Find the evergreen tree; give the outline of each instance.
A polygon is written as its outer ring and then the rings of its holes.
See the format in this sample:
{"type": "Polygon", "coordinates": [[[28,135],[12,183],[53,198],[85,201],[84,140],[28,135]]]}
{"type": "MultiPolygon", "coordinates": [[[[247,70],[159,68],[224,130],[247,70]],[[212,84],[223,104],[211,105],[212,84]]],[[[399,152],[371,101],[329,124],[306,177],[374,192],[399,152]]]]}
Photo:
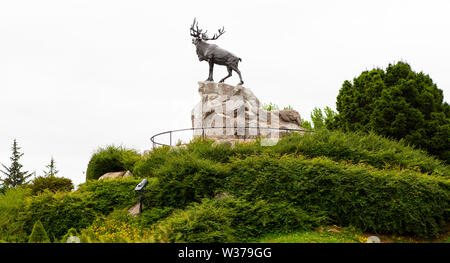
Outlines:
{"type": "Polygon", "coordinates": [[[50,240],[40,220],[39,220],[34,224],[32,232],[29,237],[29,243],[50,243],[50,240]]]}
{"type": "Polygon", "coordinates": [[[12,150],[12,156],[10,157],[11,165],[8,169],[3,163],[2,165],[6,171],[0,170],[6,177],[5,179],[0,179],[2,183],[2,186],[6,188],[13,187],[27,183],[27,179],[34,174],[27,171],[21,171],[23,165],[19,163],[19,160],[24,154],[19,152],[20,148],[17,144],[16,139],[14,139],[12,150]]]}
{"type": "Polygon", "coordinates": [[[443,91],[437,87],[429,76],[421,72],[416,74],[407,63],[400,62],[394,65],[389,65],[386,70],[380,69],[375,69],[361,73],[353,82],[345,81],[337,97],[337,109],[339,113],[336,117],[337,127],[345,131],[368,131],[372,130],[381,135],[397,139],[403,139],[408,143],[419,147],[449,163],[450,163],[450,105],[444,101],[443,91]]]}
{"type": "Polygon", "coordinates": [[[55,162],[52,156],[49,166],[48,164],[46,167],[48,169],[47,171],[43,171],[44,173],[44,177],[47,177],[54,176],[60,171],[56,170],[55,163],[55,162]]]}

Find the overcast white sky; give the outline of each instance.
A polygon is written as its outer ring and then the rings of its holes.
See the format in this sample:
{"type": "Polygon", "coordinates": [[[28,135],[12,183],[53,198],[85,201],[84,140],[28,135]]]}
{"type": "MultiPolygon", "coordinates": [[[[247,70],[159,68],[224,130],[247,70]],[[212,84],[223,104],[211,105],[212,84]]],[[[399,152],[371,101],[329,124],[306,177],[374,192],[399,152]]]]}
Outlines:
{"type": "MultiPolygon", "coordinates": [[[[36,171],[39,176],[53,155],[61,176],[70,178],[77,184],[84,182],[87,163],[96,148],[110,144],[122,145],[135,148],[141,151],[151,148],[149,137],[158,132],[191,126],[190,111],[199,100],[197,81],[207,79],[208,64],[198,61],[189,33],[189,27],[194,17],[198,18],[201,27],[213,32],[223,25],[227,32],[215,43],[242,58],[240,65],[246,87],[251,89],[262,102],[272,102],[281,106],[292,105],[306,120],[314,107],[335,106],[336,97],[343,82],[352,79],[364,70],[385,66],[400,60],[408,62],[414,70],[428,73],[440,89],[444,90],[444,98],[448,103],[450,95],[450,1],[248,1],[102,1],[88,0],[64,1],[0,0],[0,162],[9,167],[12,141],[16,138],[24,153],[22,160],[25,170],[36,171]]],[[[215,67],[215,81],[227,74],[223,67],[215,67]]],[[[238,79],[235,73],[226,83],[237,84],[238,79]]]]}

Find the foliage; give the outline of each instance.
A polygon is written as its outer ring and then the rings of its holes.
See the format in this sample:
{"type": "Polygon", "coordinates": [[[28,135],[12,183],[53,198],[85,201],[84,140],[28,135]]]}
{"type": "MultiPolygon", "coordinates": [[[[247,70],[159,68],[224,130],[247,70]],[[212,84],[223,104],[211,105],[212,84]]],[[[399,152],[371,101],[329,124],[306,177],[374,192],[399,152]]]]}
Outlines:
{"type": "Polygon", "coordinates": [[[162,166],[172,155],[176,154],[176,151],[172,151],[170,147],[166,146],[155,148],[149,153],[142,158],[137,161],[133,169],[133,174],[139,177],[153,177],[155,170],[162,166]]]}
{"type": "Polygon", "coordinates": [[[339,113],[336,119],[337,126],[346,131],[374,131],[381,135],[397,139],[403,139],[408,143],[419,147],[447,162],[450,162],[450,105],[443,101],[443,91],[436,86],[427,74],[414,72],[408,64],[401,62],[394,65],[389,65],[386,70],[376,69],[365,71],[351,82],[345,81],[337,97],[337,109],[339,113]]]}
{"type": "Polygon", "coordinates": [[[40,220],[38,220],[34,225],[31,233],[29,239],[29,243],[50,243],[50,240],[40,220]]]}
{"type": "Polygon", "coordinates": [[[329,107],[328,106],[324,108],[325,117],[323,114],[321,109],[316,107],[314,108],[312,114],[311,112],[311,117],[314,127],[315,131],[316,130],[324,128],[331,129],[335,127],[335,119],[337,115],[338,114],[329,107]]]}
{"type": "Polygon", "coordinates": [[[144,211],[136,218],[136,222],[140,225],[144,227],[149,227],[158,222],[166,218],[173,213],[174,209],[175,208],[169,207],[152,207],[149,209],[144,209],[144,211]]]}
{"type": "Polygon", "coordinates": [[[12,149],[12,155],[10,158],[11,162],[11,166],[9,168],[2,164],[5,171],[1,170],[0,171],[7,177],[3,179],[0,178],[0,182],[2,182],[2,186],[7,188],[11,187],[15,187],[27,183],[28,178],[34,174],[27,171],[22,171],[23,165],[19,161],[24,154],[20,152],[20,148],[17,143],[16,139],[14,139],[12,149]]]}
{"type": "Polygon", "coordinates": [[[262,106],[264,110],[269,111],[275,110],[279,110],[279,106],[271,102],[268,104],[263,104],[263,106],[262,106]]]}
{"type": "Polygon", "coordinates": [[[104,174],[108,172],[117,172],[121,171],[128,170],[132,171],[135,164],[140,158],[140,155],[136,151],[119,146],[120,147],[112,145],[105,148],[99,148],[92,156],[89,162],[88,167],[86,173],[86,179],[97,179],[104,174]]]}
{"type": "Polygon", "coordinates": [[[54,158],[52,157],[49,165],[46,166],[47,170],[48,171],[43,171],[44,173],[44,177],[55,176],[59,172],[56,168],[54,158]]]}
{"type": "Polygon", "coordinates": [[[232,158],[242,158],[246,156],[251,155],[258,154],[266,150],[260,146],[258,140],[254,143],[242,143],[233,145],[225,143],[215,144],[214,140],[208,139],[196,139],[187,145],[186,151],[195,155],[202,159],[207,159],[216,162],[224,163],[228,163],[232,158]]]}
{"type": "Polygon", "coordinates": [[[271,233],[287,233],[298,230],[310,230],[316,227],[327,218],[323,216],[313,216],[305,212],[301,207],[297,207],[290,203],[282,201],[280,202],[270,202],[263,200],[256,200],[252,202],[243,199],[229,198],[225,198],[221,201],[224,206],[232,208],[235,213],[232,218],[233,226],[240,242],[271,233]]]}
{"type": "MultiPolygon", "coordinates": [[[[278,105],[274,104],[271,102],[268,104],[263,104],[262,108],[267,111],[278,110],[281,108],[278,105]]],[[[293,107],[290,105],[283,107],[283,110],[293,110],[293,107]]]]}
{"type": "Polygon", "coordinates": [[[351,132],[331,131],[322,129],[314,132],[305,134],[301,136],[297,134],[292,134],[281,139],[276,146],[271,147],[272,151],[282,154],[286,154],[293,153],[305,155],[309,157],[318,157],[323,156],[328,157],[336,161],[344,161],[354,163],[366,163],[380,169],[400,168],[413,170],[425,173],[450,177],[450,169],[440,161],[430,156],[424,152],[405,145],[401,142],[394,141],[375,134],[371,132],[367,134],[359,132],[351,132]]]}
{"type": "Polygon", "coordinates": [[[237,199],[232,197],[224,197],[226,198],[212,200],[207,198],[200,203],[194,203],[184,210],[179,210],[165,220],[156,225],[154,235],[155,241],[160,242],[183,242],[187,243],[206,242],[242,242],[265,233],[266,234],[272,231],[285,231],[295,229],[310,229],[318,224],[319,220],[307,215],[299,209],[292,208],[287,204],[270,204],[264,201],[260,201],[253,204],[241,199],[237,199]]]}
{"type": "MultiPolygon", "coordinates": [[[[103,214],[107,214],[115,209],[119,209],[131,206],[136,203],[138,199],[134,190],[136,186],[142,180],[132,177],[127,178],[120,178],[112,180],[89,181],[79,186],[79,192],[82,193],[90,194],[93,204],[95,204],[95,209],[103,214]]],[[[156,180],[150,178],[148,188],[152,187],[156,180]]]]}
{"type": "Polygon", "coordinates": [[[221,185],[226,174],[225,168],[219,164],[205,159],[201,159],[193,154],[187,154],[172,156],[171,160],[166,160],[166,164],[155,171],[155,176],[158,180],[154,187],[151,188],[150,206],[155,206],[162,207],[166,206],[175,207],[183,207],[191,202],[199,201],[203,198],[207,197],[211,197],[215,194],[215,190],[221,185]]]}
{"type": "Polygon", "coordinates": [[[249,200],[265,200],[269,202],[287,202],[313,213],[323,213],[335,222],[342,225],[351,225],[369,231],[422,236],[437,236],[444,226],[449,216],[448,212],[450,180],[440,177],[426,176],[416,172],[405,170],[379,170],[361,165],[353,165],[334,162],[326,158],[307,159],[286,155],[277,159],[264,155],[249,157],[244,160],[235,160],[232,164],[231,175],[228,179],[226,190],[233,194],[249,200]]]}
{"type": "Polygon", "coordinates": [[[28,187],[21,186],[17,187],[7,189],[4,194],[0,194],[0,239],[9,242],[28,242],[28,235],[23,228],[24,221],[21,219],[20,215],[21,211],[23,211],[26,204],[26,198],[31,195],[31,191],[28,187]]]}
{"type": "MultiPolygon", "coordinates": [[[[41,221],[50,239],[55,242],[63,242],[70,233],[78,233],[83,242],[246,242],[258,240],[262,237],[299,233],[290,238],[315,240],[314,234],[299,235],[316,228],[320,224],[337,224],[347,227],[352,225],[364,231],[411,236],[434,237],[442,230],[449,217],[449,167],[425,153],[404,144],[372,133],[344,132],[337,130],[318,129],[313,132],[302,135],[292,134],[282,137],[275,146],[261,146],[260,140],[235,145],[215,143],[211,140],[196,139],[185,147],[175,148],[164,147],[156,149],[142,157],[133,155],[136,161],[129,167],[137,177],[123,178],[111,180],[89,180],[73,192],[55,192],[46,191],[32,197],[32,184],[8,189],[4,194],[0,194],[0,239],[9,242],[27,242],[36,220],[41,221]],[[135,187],[143,178],[150,180],[144,195],[144,212],[136,217],[129,216],[127,210],[139,200],[134,191],[135,187]]],[[[319,235],[325,239],[335,237],[319,235]]]]}
{"type": "Polygon", "coordinates": [[[336,229],[336,226],[326,226],[324,229],[322,226],[320,230],[312,231],[298,231],[293,233],[283,234],[271,234],[259,239],[255,242],[264,243],[363,243],[367,240],[361,232],[353,228],[336,229]]]}
{"type": "Polygon", "coordinates": [[[312,126],[311,122],[307,121],[308,120],[303,120],[301,126],[302,127],[308,130],[312,130],[313,129],[312,126]]]}
{"type": "Polygon", "coordinates": [[[74,188],[72,181],[70,179],[62,177],[55,177],[54,175],[50,175],[47,177],[40,177],[42,176],[37,177],[33,180],[31,185],[32,193],[33,194],[38,194],[43,192],[46,190],[53,192],[62,191],[60,192],[65,192],[73,190],[74,188]]]}
{"type": "Polygon", "coordinates": [[[30,233],[34,222],[40,220],[45,228],[51,240],[60,240],[67,232],[71,227],[79,230],[88,226],[91,224],[98,214],[96,210],[91,196],[76,192],[72,193],[53,193],[47,192],[27,200],[27,204],[20,220],[24,221],[24,230],[28,233],[30,233]]]}
{"type": "Polygon", "coordinates": [[[119,210],[106,217],[98,217],[93,223],[93,224],[82,230],[80,237],[82,243],[119,243],[151,242],[153,241],[149,229],[145,229],[135,222],[132,216],[127,213],[127,211],[119,210]]]}

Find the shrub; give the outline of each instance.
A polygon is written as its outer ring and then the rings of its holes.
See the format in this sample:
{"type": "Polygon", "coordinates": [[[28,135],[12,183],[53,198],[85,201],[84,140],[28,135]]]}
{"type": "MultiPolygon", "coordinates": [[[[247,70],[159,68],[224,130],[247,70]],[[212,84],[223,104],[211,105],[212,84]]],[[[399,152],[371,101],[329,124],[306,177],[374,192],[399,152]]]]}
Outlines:
{"type": "Polygon", "coordinates": [[[450,176],[450,171],[449,167],[438,160],[421,151],[406,145],[402,142],[393,141],[372,133],[367,134],[359,132],[357,133],[336,131],[320,130],[313,133],[308,133],[301,136],[297,134],[293,134],[283,137],[276,146],[271,147],[272,151],[282,154],[296,153],[305,155],[309,157],[316,157],[325,156],[337,161],[343,160],[354,163],[366,163],[381,169],[390,168],[404,168],[430,174],[450,176]]]}
{"type": "Polygon", "coordinates": [[[232,225],[236,232],[239,241],[241,242],[268,234],[269,233],[288,233],[292,231],[300,231],[311,230],[318,226],[320,222],[324,221],[325,217],[312,216],[299,207],[295,207],[291,203],[285,202],[276,202],[271,203],[264,200],[260,200],[251,202],[241,199],[231,198],[222,199],[223,206],[232,208],[234,212],[232,220],[232,225]]]}
{"type": "Polygon", "coordinates": [[[97,179],[104,174],[108,172],[116,172],[121,171],[128,170],[132,171],[135,164],[141,157],[136,151],[122,147],[118,147],[112,145],[105,148],[99,148],[92,156],[89,162],[88,167],[86,173],[86,179],[97,179]]]}
{"type": "Polygon", "coordinates": [[[406,170],[378,170],[362,165],[352,165],[334,162],[326,158],[307,159],[290,156],[284,156],[279,159],[275,159],[267,156],[256,156],[241,160],[234,160],[230,171],[231,175],[227,180],[226,191],[249,200],[265,200],[271,202],[287,202],[311,212],[320,213],[327,216],[335,222],[342,225],[353,225],[367,231],[405,235],[415,235],[425,237],[436,236],[443,228],[449,217],[449,199],[450,180],[441,177],[429,176],[406,170]]]}
{"type": "Polygon", "coordinates": [[[24,230],[28,233],[30,233],[34,222],[40,220],[45,228],[51,240],[60,240],[63,235],[65,235],[70,228],[74,228],[78,230],[86,227],[92,223],[98,213],[95,209],[95,204],[91,200],[92,197],[88,195],[75,192],[73,193],[44,193],[27,200],[27,204],[20,220],[24,222],[24,230]]]}
{"type": "Polygon", "coordinates": [[[23,229],[24,222],[21,218],[20,214],[24,211],[26,204],[25,198],[31,195],[31,190],[27,187],[22,186],[18,187],[15,187],[7,189],[4,194],[0,194],[0,239],[4,240],[8,242],[27,242],[29,234],[23,229]]]}
{"type": "Polygon", "coordinates": [[[36,194],[44,192],[46,190],[53,192],[61,191],[62,192],[69,191],[73,190],[74,187],[72,182],[70,179],[62,177],[56,177],[54,176],[42,177],[41,176],[34,179],[31,186],[32,194],[36,194]]]}
{"type": "Polygon", "coordinates": [[[186,152],[192,153],[200,158],[210,160],[215,162],[228,163],[233,158],[245,158],[246,156],[259,154],[267,149],[261,147],[258,140],[254,142],[245,143],[241,143],[233,145],[225,143],[214,144],[214,140],[197,138],[187,145],[186,152]]]}
{"type": "Polygon", "coordinates": [[[233,212],[231,208],[219,206],[213,201],[207,201],[200,204],[196,203],[185,210],[179,210],[165,220],[161,221],[155,228],[154,237],[157,242],[175,243],[189,243],[200,242],[205,243],[218,242],[222,243],[229,242],[237,242],[234,229],[232,227],[230,216],[233,212]]]}
{"type": "Polygon", "coordinates": [[[247,241],[251,238],[274,232],[285,232],[293,230],[309,230],[318,225],[320,219],[309,216],[299,209],[293,208],[288,203],[278,204],[273,204],[263,201],[259,201],[255,203],[250,203],[244,200],[231,197],[224,197],[226,198],[212,200],[207,198],[201,203],[194,203],[184,210],[179,210],[155,226],[154,237],[156,241],[163,242],[240,242],[247,241]]]}
{"type": "MultiPolygon", "coordinates": [[[[107,214],[115,209],[118,209],[130,207],[136,203],[138,199],[134,190],[136,186],[142,180],[131,177],[129,178],[120,178],[112,180],[89,181],[79,186],[79,192],[89,194],[96,211],[100,212],[103,214],[107,214]]],[[[149,179],[149,184],[146,188],[151,188],[154,183],[155,183],[156,179],[149,179]]]]}
{"type": "Polygon", "coordinates": [[[153,240],[151,237],[149,229],[145,229],[135,222],[133,216],[129,215],[126,210],[117,210],[107,217],[98,217],[93,223],[93,224],[82,230],[80,237],[82,243],[119,243],[152,242],[153,240]]]}
{"type": "Polygon", "coordinates": [[[50,243],[50,240],[41,222],[39,220],[34,224],[32,232],[30,235],[29,239],[29,243],[50,243]]]}
{"type": "Polygon", "coordinates": [[[201,159],[192,154],[186,154],[175,156],[166,162],[166,164],[155,171],[155,175],[158,179],[157,183],[150,190],[150,202],[148,205],[153,206],[164,207],[168,206],[173,207],[182,207],[191,202],[199,201],[203,198],[213,196],[217,188],[222,185],[224,177],[226,176],[226,169],[220,164],[207,160],[201,159]]]}
{"type": "Polygon", "coordinates": [[[153,207],[150,209],[144,209],[144,211],[137,217],[136,218],[136,222],[140,225],[144,227],[149,227],[154,224],[166,218],[173,213],[174,209],[171,207],[153,207]]]}
{"type": "Polygon", "coordinates": [[[167,160],[171,159],[171,156],[176,155],[176,151],[171,150],[171,148],[163,146],[163,147],[154,148],[151,152],[136,162],[135,166],[133,170],[133,174],[139,177],[150,177],[154,176],[155,170],[165,164],[167,160]]]}

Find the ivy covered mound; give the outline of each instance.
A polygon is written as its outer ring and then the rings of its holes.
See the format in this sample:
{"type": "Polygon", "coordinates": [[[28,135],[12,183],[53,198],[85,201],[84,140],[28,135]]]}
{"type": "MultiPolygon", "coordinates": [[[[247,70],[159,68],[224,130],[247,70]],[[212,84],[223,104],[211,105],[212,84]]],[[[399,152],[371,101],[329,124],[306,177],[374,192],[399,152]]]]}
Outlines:
{"type": "MultiPolygon", "coordinates": [[[[249,242],[267,239],[264,237],[296,233],[304,233],[329,225],[337,225],[379,235],[385,234],[406,236],[428,240],[446,233],[449,220],[450,167],[423,152],[402,144],[373,134],[347,133],[335,131],[320,130],[312,134],[300,135],[292,134],[281,139],[277,145],[270,147],[260,146],[259,141],[232,146],[224,144],[215,145],[209,140],[195,140],[183,148],[159,148],[144,156],[140,156],[134,150],[112,146],[99,150],[89,164],[91,172],[102,171],[98,163],[121,170],[130,170],[136,177],[110,180],[89,180],[73,192],[59,193],[46,192],[35,195],[26,187],[11,189],[0,197],[0,239],[9,242],[27,242],[36,222],[40,221],[51,242],[64,242],[69,230],[76,231],[82,242],[249,242]],[[129,216],[127,210],[136,203],[137,198],[133,190],[143,177],[150,180],[144,195],[144,212],[137,217],[129,216]]],[[[87,176],[94,178],[99,177],[95,173],[87,176]]]]}

